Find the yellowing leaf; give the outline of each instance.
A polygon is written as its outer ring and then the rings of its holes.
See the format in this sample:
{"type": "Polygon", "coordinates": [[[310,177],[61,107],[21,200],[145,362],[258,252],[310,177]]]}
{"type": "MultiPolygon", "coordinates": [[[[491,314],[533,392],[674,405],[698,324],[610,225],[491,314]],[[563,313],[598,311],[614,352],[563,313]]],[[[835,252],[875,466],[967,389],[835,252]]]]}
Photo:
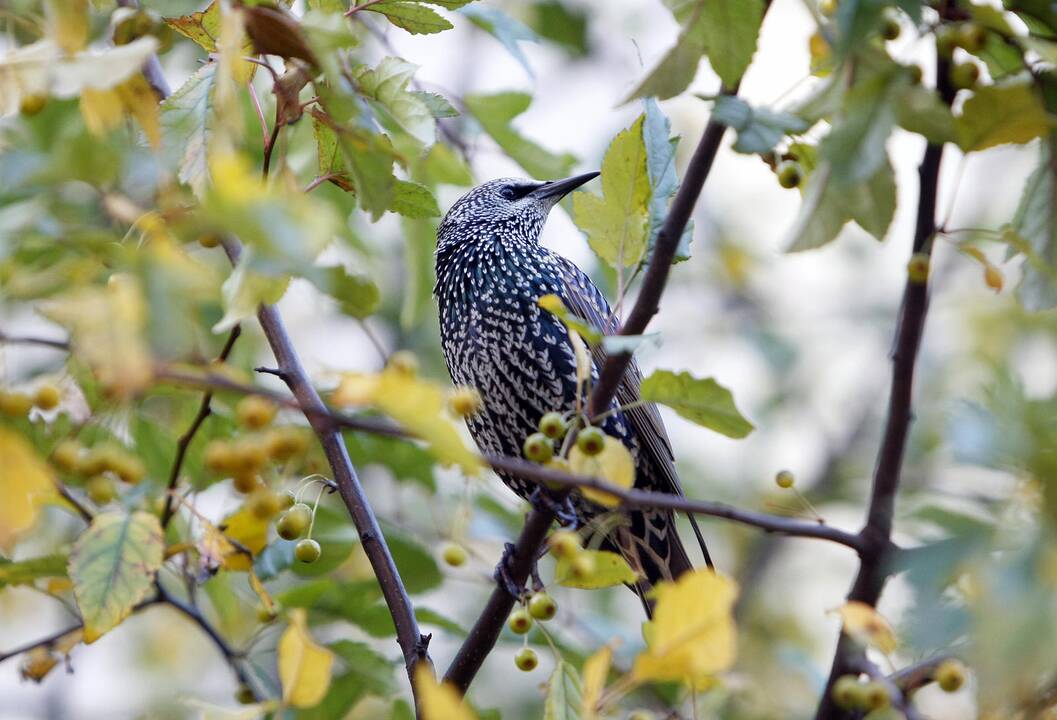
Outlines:
{"type": "Polygon", "coordinates": [[[444,390],[438,385],[421,379],[401,369],[390,366],[375,375],[346,373],[331,400],[338,405],[372,405],[391,417],[417,437],[427,442],[434,455],[444,463],[457,465],[467,474],[476,474],[481,467],[480,458],[465,445],[454,424],[445,412],[446,402],[444,390]]]}
{"type": "Polygon", "coordinates": [[[380,103],[405,130],[425,145],[432,145],[435,139],[436,129],[434,118],[428,107],[419,96],[407,90],[417,66],[395,57],[386,57],[373,69],[362,66],[354,70],[354,76],[358,84],[360,93],[380,103]]]}
{"type": "Polygon", "coordinates": [[[66,54],[73,54],[85,48],[88,36],[88,5],[87,0],[49,0],[45,4],[45,13],[48,29],[48,34],[66,54]]]}
{"type": "Polygon", "coordinates": [[[1004,278],[1000,269],[993,264],[979,248],[967,245],[961,245],[958,250],[974,259],[982,265],[985,284],[996,292],[1000,292],[1004,285],[1004,278]]]}
{"type": "Polygon", "coordinates": [[[966,152],[980,150],[1007,143],[1025,143],[1044,134],[1054,127],[1054,118],[1047,113],[1040,97],[1031,82],[1018,81],[999,85],[984,85],[977,87],[962,107],[961,112],[955,119],[955,132],[959,146],[966,152]]]}
{"type": "Polygon", "coordinates": [[[599,703],[608,675],[612,657],[612,647],[606,644],[585,661],[582,674],[583,684],[581,715],[582,720],[593,720],[598,717],[599,703]]]}
{"type": "Polygon", "coordinates": [[[330,650],[317,644],[310,635],[306,626],[305,610],[300,608],[290,612],[290,624],[281,637],[277,648],[279,675],[284,701],[298,708],[313,708],[323,699],[329,687],[334,656],[330,650]]]}
{"type": "Polygon", "coordinates": [[[617,585],[634,583],[639,579],[637,574],[628,564],[621,555],[608,551],[584,550],[577,554],[588,559],[590,571],[585,573],[579,573],[575,570],[574,559],[563,557],[558,560],[555,571],[555,579],[560,585],[585,589],[595,589],[617,585]]]}
{"type": "MultiPolygon", "coordinates": [[[[569,453],[569,463],[572,473],[582,476],[598,478],[624,489],[630,489],[634,484],[636,471],[634,460],[624,444],[620,440],[606,435],[603,451],[593,456],[584,453],[578,446],[573,446],[569,453]]],[[[607,507],[616,507],[620,501],[618,497],[596,489],[583,487],[579,490],[589,499],[607,507]]]]}
{"type": "Polygon", "coordinates": [[[857,641],[865,645],[870,645],[887,654],[893,652],[897,645],[896,637],[889,623],[872,607],[866,603],[855,601],[849,601],[835,611],[841,616],[843,623],[843,631],[857,641]]]}
{"type": "Polygon", "coordinates": [[[50,468],[36,453],[31,445],[20,435],[10,430],[0,427],[0,549],[7,554],[11,551],[19,535],[33,526],[37,519],[40,507],[57,495],[54,487],[50,468]]]}
{"type": "Polygon", "coordinates": [[[166,24],[174,30],[195,42],[206,51],[213,52],[217,50],[217,41],[220,31],[220,4],[214,0],[205,10],[193,13],[189,15],[176,18],[165,18],[166,24]]]}
{"type": "Polygon", "coordinates": [[[577,316],[570,311],[559,296],[552,294],[548,294],[540,297],[537,303],[541,308],[554,315],[570,330],[575,331],[592,346],[602,341],[602,334],[600,330],[592,326],[585,320],[577,316]]]}
{"type": "Polygon", "coordinates": [[[97,135],[101,135],[119,124],[126,115],[134,117],[143,129],[151,145],[156,148],[160,147],[160,121],[158,99],[142,74],[137,74],[110,89],[97,90],[88,88],[82,92],[80,103],[81,113],[89,130],[97,135]]]}
{"type": "Polygon", "coordinates": [[[646,151],[642,135],[643,115],[631,127],[618,134],[611,143],[603,159],[601,180],[603,189],[602,198],[590,192],[578,192],[573,195],[574,220],[587,235],[590,246],[611,267],[632,267],[642,259],[647,247],[651,188],[646,163],[646,151]]]}
{"type": "Polygon", "coordinates": [[[729,668],[734,662],[736,650],[736,635],[732,611],[738,588],[734,582],[707,569],[700,569],[683,574],[676,582],[659,582],[652,592],[656,603],[652,620],[643,626],[648,648],[636,658],[632,672],[635,680],[681,681],[701,688],[711,677],[729,668]]]}
{"type": "Polygon", "coordinates": [[[671,407],[681,416],[705,427],[732,438],[741,438],[746,436],[755,428],[736,408],[731,392],[711,378],[699,379],[685,372],[676,373],[658,369],[643,381],[640,390],[643,400],[660,403],[671,407]]]}
{"type": "Polygon", "coordinates": [[[44,315],[69,329],[75,354],[87,361],[100,382],[110,393],[119,398],[128,398],[146,386],[152,378],[151,360],[143,334],[146,323],[146,306],[138,283],[132,276],[112,275],[106,287],[83,287],[46,304],[42,311],[44,315]]]}
{"type": "MultiPolygon", "coordinates": [[[[262,551],[267,544],[268,532],[268,522],[255,515],[248,507],[244,506],[222,521],[223,535],[228,541],[234,541],[254,555],[262,551]]],[[[228,549],[223,555],[223,566],[230,570],[247,571],[252,569],[252,557],[248,556],[245,552],[228,542],[228,549]]]]}
{"type": "Polygon", "coordinates": [[[425,663],[420,663],[416,668],[414,681],[417,691],[423,720],[476,720],[476,714],[464,704],[460,695],[454,687],[449,683],[438,684],[432,673],[425,663]]]}
{"type": "Polygon", "coordinates": [[[146,596],[163,561],[163,541],[160,523],[155,515],[143,512],[128,514],[121,512],[108,512],[96,516],[87,530],[79,536],[70,555],[69,574],[74,583],[75,596],[84,621],[84,642],[91,643],[124,620],[136,604],[146,596]]]}
{"type": "Polygon", "coordinates": [[[248,83],[252,78],[256,66],[243,58],[253,54],[252,44],[245,32],[245,19],[241,11],[236,8],[222,13],[219,36],[216,50],[219,56],[219,72],[227,72],[235,83],[242,85],[248,83]]]}

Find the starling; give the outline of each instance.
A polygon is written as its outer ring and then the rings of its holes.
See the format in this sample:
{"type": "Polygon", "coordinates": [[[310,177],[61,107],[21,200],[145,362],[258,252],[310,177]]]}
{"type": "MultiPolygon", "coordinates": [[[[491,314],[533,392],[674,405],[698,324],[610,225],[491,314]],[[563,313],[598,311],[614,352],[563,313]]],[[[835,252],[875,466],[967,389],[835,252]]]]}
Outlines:
{"type": "MultiPolygon", "coordinates": [[[[438,229],[435,296],[439,306],[441,341],[453,382],[477,388],[484,403],[466,422],[478,446],[486,453],[520,457],[525,438],[536,431],[542,415],[552,411],[573,415],[577,397],[577,364],[575,351],[564,323],[537,304],[542,295],[556,294],[572,312],[608,334],[618,331],[618,322],[602,293],[576,264],[538,244],[549,211],[565,195],[600,174],[595,172],[550,182],[508,178],[493,180],[470,190],[450,207],[438,229]]],[[[634,588],[649,612],[645,594],[656,581],[674,579],[693,567],[677,533],[672,512],[664,510],[628,511],[615,524],[608,509],[574,493],[567,498],[582,534],[601,533],[600,547],[621,553],[642,579],[634,588]]],[[[615,408],[638,402],[641,374],[633,364],[626,373],[600,429],[625,443],[636,463],[636,488],[682,495],[670,444],[655,405],[647,404],[619,411],[615,408]]],[[[537,484],[500,471],[502,481],[524,499],[541,502],[537,484]]],[[[596,382],[605,356],[601,345],[591,348],[592,376],[596,382]]],[[[695,523],[694,528],[707,562],[707,552],[695,523]]]]}

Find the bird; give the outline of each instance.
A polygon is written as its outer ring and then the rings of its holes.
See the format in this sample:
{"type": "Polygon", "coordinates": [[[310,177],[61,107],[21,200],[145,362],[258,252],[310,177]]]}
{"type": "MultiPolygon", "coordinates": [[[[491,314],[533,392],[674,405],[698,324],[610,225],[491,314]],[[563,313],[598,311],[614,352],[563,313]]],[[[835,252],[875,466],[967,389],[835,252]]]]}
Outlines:
{"type": "MultiPolygon", "coordinates": [[[[553,182],[517,178],[497,178],[473,188],[453,203],[438,226],[435,259],[436,281],[433,294],[438,305],[441,346],[453,384],[477,389],[482,407],[465,419],[471,435],[483,453],[520,457],[525,438],[536,431],[542,415],[551,412],[574,414],[578,392],[576,351],[565,324],[538,304],[541,297],[554,294],[576,315],[609,335],[619,330],[619,323],[603,293],[575,263],[540,244],[540,236],[551,209],[567,194],[601,174],[593,171],[553,182]]],[[[566,498],[581,534],[601,533],[598,547],[620,553],[640,578],[631,585],[650,615],[649,591],[657,582],[676,579],[693,568],[670,510],[627,510],[616,523],[597,521],[612,517],[612,511],[574,492],[566,498]]],[[[622,380],[600,429],[623,442],[635,461],[635,488],[683,495],[666,429],[654,404],[639,404],[640,372],[633,362],[622,380]]],[[[535,503],[542,499],[538,484],[499,470],[499,478],[520,497],[535,503]]],[[[595,383],[606,355],[600,343],[591,348],[591,375],[595,383]]],[[[707,563],[712,565],[697,523],[693,526],[707,563]]]]}

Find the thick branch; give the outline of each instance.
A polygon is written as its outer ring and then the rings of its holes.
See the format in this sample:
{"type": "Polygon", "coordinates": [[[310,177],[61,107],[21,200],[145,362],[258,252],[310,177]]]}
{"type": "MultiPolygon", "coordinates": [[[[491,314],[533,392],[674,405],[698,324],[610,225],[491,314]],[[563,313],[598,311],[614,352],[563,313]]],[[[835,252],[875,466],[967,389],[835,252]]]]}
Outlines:
{"type": "MultiPolygon", "coordinates": [[[[865,548],[857,575],[847,599],[875,606],[891,571],[888,561],[895,502],[912,414],[913,377],[928,306],[928,283],[907,278],[892,357],[892,379],[887,418],[874,476],[866,524],[860,533],[865,548]]],[[[936,227],[936,211],[939,177],[943,145],[929,144],[926,148],[919,169],[920,188],[912,253],[930,255],[936,227]]],[[[831,690],[837,678],[854,670],[855,664],[864,660],[861,647],[842,633],[838,643],[830,674],[816,714],[816,720],[832,720],[846,716],[832,701],[831,690]]],[[[937,90],[948,105],[953,101],[954,91],[949,82],[949,63],[941,59],[937,63],[937,90]]]]}
{"type": "MultiPolygon", "coordinates": [[[[163,529],[167,527],[174,513],[175,501],[174,492],[178,483],[180,471],[190,444],[204,422],[212,413],[211,403],[214,391],[210,389],[205,392],[197,412],[185,433],[178,439],[176,452],[168,480],[167,490],[161,522],[163,529]]],[[[217,362],[225,362],[241,332],[241,325],[235,325],[231,330],[226,341],[217,357],[217,362]]]]}
{"type": "MultiPolygon", "coordinates": [[[[411,602],[379,525],[354,468],[339,429],[330,418],[330,414],[312,385],[291,342],[279,312],[274,306],[266,305],[259,308],[257,316],[266,338],[275,356],[281,375],[319,438],[341,496],[360,535],[362,547],[370,562],[395,625],[398,641],[404,657],[406,669],[414,690],[413,677],[416,665],[421,661],[430,662],[427,650],[429,636],[421,636],[411,602]]],[[[237,264],[242,249],[238,241],[228,238],[224,243],[224,248],[233,264],[237,264]]]]}

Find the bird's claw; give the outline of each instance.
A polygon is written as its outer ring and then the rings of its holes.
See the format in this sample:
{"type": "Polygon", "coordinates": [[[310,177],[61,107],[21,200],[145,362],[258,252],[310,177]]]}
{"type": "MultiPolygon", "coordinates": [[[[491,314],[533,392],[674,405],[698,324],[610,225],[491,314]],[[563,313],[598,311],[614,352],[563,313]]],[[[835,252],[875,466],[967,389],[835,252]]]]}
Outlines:
{"type": "Polygon", "coordinates": [[[493,577],[500,586],[512,597],[519,600],[525,593],[523,582],[520,586],[514,579],[511,567],[516,550],[514,544],[506,542],[502,556],[495,569],[493,577]]]}
{"type": "Polygon", "coordinates": [[[542,487],[537,487],[530,495],[529,502],[534,509],[552,513],[560,525],[573,529],[579,526],[579,519],[570,496],[566,495],[559,500],[542,487]]]}

